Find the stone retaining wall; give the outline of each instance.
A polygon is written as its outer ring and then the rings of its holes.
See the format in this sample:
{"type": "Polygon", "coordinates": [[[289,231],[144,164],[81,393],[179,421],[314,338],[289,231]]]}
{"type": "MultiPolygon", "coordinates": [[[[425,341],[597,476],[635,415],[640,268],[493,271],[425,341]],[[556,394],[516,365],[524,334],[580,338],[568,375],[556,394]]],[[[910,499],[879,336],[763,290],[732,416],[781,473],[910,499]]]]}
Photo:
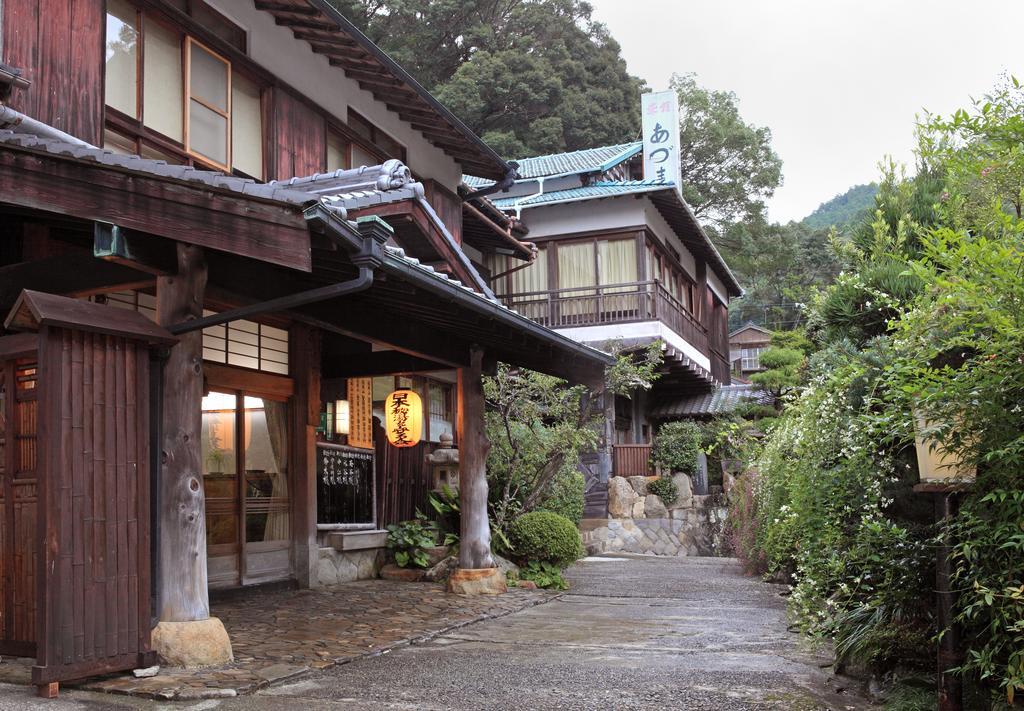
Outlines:
{"type": "Polygon", "coordinates": [[[612,477],[609,483],[609,519],[587,519],[581,525],[581,536],[589,554],[616,552],[673,556],[723,556],[728,554],[724,528],[728,512],[718,496],[693,496],[689,478],[685,473],[672,476],[680,495],[668,508],[657,497],[647,493],[647,484],[652,479],[643,477],[612,477]]]}

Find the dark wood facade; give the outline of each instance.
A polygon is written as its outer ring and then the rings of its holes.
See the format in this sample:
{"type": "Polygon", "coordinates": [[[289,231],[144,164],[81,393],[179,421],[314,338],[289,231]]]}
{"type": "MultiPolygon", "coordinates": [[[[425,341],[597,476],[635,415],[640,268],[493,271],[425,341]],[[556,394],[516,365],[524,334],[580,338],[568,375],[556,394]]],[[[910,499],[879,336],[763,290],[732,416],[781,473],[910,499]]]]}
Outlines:
{"type": "MultiPolygon", "coordinates": [[[[460,251],[463,209],[455,187],[427,181],[391,203],[335,211],[317,195],[210,171],[195,152],[104,104],[104,5],[100,0],[4,1],[2,60],[24,70],[31,87],[17,91],[11,105],[46,125],[0,130],[0,312],[17,309],[0,330],[0,578],[0,654],[37,654],[34,682],[51,691],[54,682],[148,664],[153,624],[205,620],[212,560],[239,556],[237,571],[224,566],[219,581],[231,586],[292,578],[316,586],[316,566],[324,536],[317,519],[320,452],[330,403],[323,395],[325,380],[460,371],[458,437],[473,471],[475,517],[486,516],[480,376],[501,360],[576,380],[598,381],[608,359],[553,334],[483,298],[478,276],[460,251]],[[53,132],[54,128],[98,146],[108,131],[130,139],[135,150],[158,148],[166,163],[98,150],[53,132]],[[210,441],[209,412],[223,431],[215,448],[210,441]],[[234,404],[218,409],[203,402],[219,394],[234,404]],[[258,424],[262,449],[252,448],[258,424]]],[[[358,132],[247,59],[242,51],[163,0],[133,0],[133,8],[209,46],[260,86],[263,180],[325,171],[332,135],[358,141],[358,132]]],[[[433,483],[425,457],[435,443],[399,450],[369,434],[372,398],[358,404],[360,436],[344,446],[376,454],[374,524],[411,518],[433,483]]],[[[443,150],[480,168],[492,155],[438,127],[447,116],[439,109],[436,116],[418,115],[417,130],[443,150]]],[[[501,177],[504,164],[493,155],[487,172],[501,177]]],[[[371,139],[364,155],[384,158],[371,139]]]]}
{"type": "Polygon", "coordinates": [[[24,71],[26,79],[43,90],[16,92],[10,103],[12,107],[92,144],[102,143],[104,112],[104,57],[103,53],[105,13],[104,3],[96,0],[7,0],[2,4],[3,62],[24,71]]]}

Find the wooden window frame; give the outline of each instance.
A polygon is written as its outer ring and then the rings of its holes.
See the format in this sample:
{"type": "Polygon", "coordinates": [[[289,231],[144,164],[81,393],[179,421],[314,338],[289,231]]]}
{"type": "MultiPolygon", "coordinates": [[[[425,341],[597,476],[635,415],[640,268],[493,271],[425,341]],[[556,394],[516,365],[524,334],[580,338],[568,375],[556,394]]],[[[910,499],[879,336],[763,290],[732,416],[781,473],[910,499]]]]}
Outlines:
{"type": "Polygon", "coordinates": [[[183,90],[184,116],[183,133],[185,152],[192,157],[230,173],[232,162],[232,64],[230,60],[200,41],[186,33],[183,45],[184,59],[184,79],[183,90]],[[191,101],[195,101],[205,108],[216,113],[226,120],[226,162],[222,164],[192,149],[190,138],[191,101]],[[226,112],[193,95],[191,83],[192,75],[192,46],[197,46],[223,63],[226,68],[227,83],[226,90],[226,112]]]}
{"type": "MultiPolygon", "coordinates": [[[[139,49],[137,53],[136,116],[132,117],[113,107],[104,104],[105,115],[104,129],[112,131],[135,145],[135,154],[141,154],[143,146],[167,154],[184,165],[210,170],[220,170],[227,173],[264,181],[269,172],[268,157],[272,151],[268,141],[270,127],[268,101],[273,82],[267,79],[266,74],[249,61],[239,62],[233,58],[240,50],[219,37],[202,28],[196,31],[194,19],[173,7],[156,6],[153,0],[128,0],[135,7],[139,37],[139,49]],[[188,148],[189,92],[190,77],[187,69],[191,61],[188,45],[190,40],[228,65],[228,105],[230,111],[233,73],[237,72],[256,84],[260,90],[261,119],[263,158],[261,176],[253,176],[233,168],[232,124],[228,118],[228,165],[222,165],[188,148]],[[180,142],[146,126],[142,117],[144,113],[145,36],[149,22],[156,22],[181,36],[182,68],[182,128],[184,141],[180,142]],[[199,35],[211,35],[212,42],[199,35]]],[[[200,101],[205,107],[215,110],[204,102],[200,101]]],[[[209,10],[218,11],[207,5],[209,10]]]]}

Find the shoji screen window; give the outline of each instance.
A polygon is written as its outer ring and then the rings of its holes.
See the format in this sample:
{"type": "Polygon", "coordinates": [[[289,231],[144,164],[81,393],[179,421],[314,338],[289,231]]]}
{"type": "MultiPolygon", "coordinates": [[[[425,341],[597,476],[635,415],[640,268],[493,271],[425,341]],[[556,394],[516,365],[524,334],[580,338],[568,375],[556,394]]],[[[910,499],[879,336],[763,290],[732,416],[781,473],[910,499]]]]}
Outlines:
{"type": "Polygon", "coordinates": [[[139,113],[138,99],[140,14],[134,6],[125,0],[107,0],[105,62],[106,60],[105,104],[133,118],[137,118],[139,113]]]}
{"type": "Polygon", "coordinates": [[[188,37],[186,44],[186,84],[188,95],[186,106],[186,126],[185,145],[188,152],[201,157],[225,170],[230,170],[231,82],[231,67],[229,61],[188,37]]]}
{"type": "Polygon", "coordinates": [[[333,132],[328,132],[327,139],[327,149],[326,164],[328,172],[333,172],[340,169],[344,170],[352,168],[351,145],[347,140],[337,133],[333,132]]]}

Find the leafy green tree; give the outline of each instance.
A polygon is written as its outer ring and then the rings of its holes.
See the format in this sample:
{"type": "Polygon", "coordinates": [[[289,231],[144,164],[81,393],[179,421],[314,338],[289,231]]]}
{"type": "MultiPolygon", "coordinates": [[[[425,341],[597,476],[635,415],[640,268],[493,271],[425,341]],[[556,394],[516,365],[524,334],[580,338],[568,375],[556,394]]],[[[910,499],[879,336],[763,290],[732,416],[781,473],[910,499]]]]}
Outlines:
{"type": "Polygon", "coordinates": [[[731,92],[709,90],[699,85],[694,74],[675,74],[669,84],[678,94],[680,106],[680,149],[684,196],[694,213],[702,222],[720,225],[759,214],[763,211],[765,199],[770,198],[782,181],[782,161],[771,148],[771,133],[768,128],[754,126],[744,121],[739,112],[737,96],[731,92]]]}
{"type": "Polygon", "coordinates": [[[801,223],[791,222],[787,224],[769,223],[760,215],[726,227],[716,239],[719,249],[744,286],[746,294],[730,303],[730,322],[733,328],[750,321],[775,329],[792,329],[803,323],[806,317],[806,305],[811,302],[816,292],[829,284],[841,271],[842,263],[832,248],[828,232],[823,229],[812,229],[801,223]]]}
{"type": "Polygon", "coordinates": [[[628,73],[618,45],[605,26],[593,20],[591,5],[580,0],[331,0],[338,8],[499,153],[511,158],[625,142],[636,138],[639,132],[638,98],[644,83],[628,73]]]}
{"type": "MultiPolygon", "coordinates": [[[[570,387],[564,380],[500,363],[496,376],[484,378],[484,389],[487,405],[485,417],[486,433],[491,446],[488,454],[487,467],[491,513],[494,526],[501,532],[519,515],[536,510],[548,510],[578,521],[582,514],[584,480],[578,469],[582,453],[595,450],[599,436],[599,425],[603,416],[600,398],[583,386],[570,387]]],[[[605,375],[606,393],[629,396],[638,390],[649,390],[657,376],[657,369],[661,362],[661,341],[639,352],[620,354],[605,375]]]]}

